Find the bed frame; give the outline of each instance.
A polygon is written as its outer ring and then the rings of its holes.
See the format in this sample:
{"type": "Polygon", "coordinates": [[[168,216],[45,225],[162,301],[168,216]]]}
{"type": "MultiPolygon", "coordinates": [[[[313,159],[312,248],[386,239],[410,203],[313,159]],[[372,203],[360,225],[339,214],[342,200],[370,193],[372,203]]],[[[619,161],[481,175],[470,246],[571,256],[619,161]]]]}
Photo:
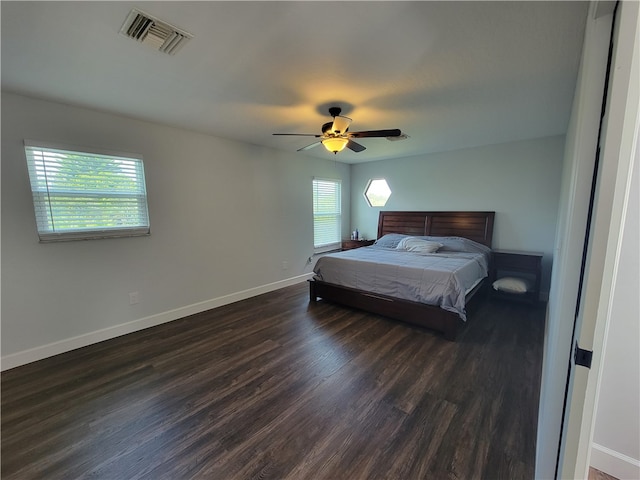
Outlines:
{"type": "MultiPolygon", "coordinates": [[[[320,297],[326,300],[371,312],[413,324],[442,332],[447,340],[454,341],[464,322],[456,313],[447,311],[435,306],[406,300],[327,283],[313,278],[310,283],[310,299],[313,303],[320,297]]],[[[467,238],[491,247],[495,212],[474,212],[452,211],[424,212],[402,211],[380,211],[377,238],[389,233],[399,233],[412,235],[449,236],[458,236],[467,238]]],[[[487,277],[466,295],[466,309],[467,317],[473,312],[484,296],[480,293],[485,291],[487,277]]]]}

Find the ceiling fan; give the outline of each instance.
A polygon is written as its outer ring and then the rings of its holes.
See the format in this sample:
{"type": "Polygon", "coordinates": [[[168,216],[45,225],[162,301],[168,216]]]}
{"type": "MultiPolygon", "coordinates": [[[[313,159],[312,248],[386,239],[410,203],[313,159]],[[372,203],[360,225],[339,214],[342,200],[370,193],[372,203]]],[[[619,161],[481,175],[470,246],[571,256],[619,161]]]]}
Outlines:
{"type": "Polygon", "coordinates": [[[346,147],[355,152],[361,152],[367,148],[351,139],[356,138],[389,137],[399,137],[403,135],[400,129],[370,130],[371,131],[349,132],[348,129],[353,119],[340,115],[341,111],[341,107],[330,107],[329,114],[333,117],[333,121],[322,124],[322,134],[275,133],[272,135],[309,136],[322,139],[297,150],[302,151],[310,149],[320,144],[324,145],[327,150],[335,154],[341,151],[346,147]]]}

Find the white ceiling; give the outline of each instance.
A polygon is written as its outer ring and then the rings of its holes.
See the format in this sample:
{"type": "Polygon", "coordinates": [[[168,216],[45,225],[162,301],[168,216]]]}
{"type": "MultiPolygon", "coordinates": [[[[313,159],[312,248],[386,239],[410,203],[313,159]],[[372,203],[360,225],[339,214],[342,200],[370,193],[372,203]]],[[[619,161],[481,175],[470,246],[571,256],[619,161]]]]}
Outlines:
{"type": "MultiPolygon", "coordinates": [[[[350,131],[399,128],[411,138],[394,142],[382,138],[360,139],[367,150],[358,154],[347,150],[338,154],[337,161],[357,163],[566,133],[579,62],[587,10],[586,2],[535,1],[531,2],[327,2],[241,2],[13,2],[1,1],[1,76],[4,90],[102,110],[291,152],[313,142],[313,138],[271,136],[274,132],[319,133],[322,124],[330,120],[327,108],[337,105],[353,120],[350,131]],[[118,33],[126,17],[134,6],[195,35],[176,56],[165,55],[118,33]]],[[[317,147],[297,154],[331,158],[325,148],[317,147]]]]}

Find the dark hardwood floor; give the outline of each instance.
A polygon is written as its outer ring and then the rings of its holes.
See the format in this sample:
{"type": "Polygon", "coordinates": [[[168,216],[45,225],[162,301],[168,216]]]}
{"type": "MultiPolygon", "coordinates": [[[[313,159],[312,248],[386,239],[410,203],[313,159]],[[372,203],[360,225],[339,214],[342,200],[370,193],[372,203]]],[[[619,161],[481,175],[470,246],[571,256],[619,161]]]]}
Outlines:
{"type": "Polygon", "coordinates": [[[321,301],[310,304],[306,282],[267,294],[3,372],[1,408],[2,479],[309,479],[533,479],[538,400],[542,357],[544,308],[497,301],[484,304],[453,343],[432,332],[321,301]]]}
{"type": "Polygon", "coordinates": [[[617,478],[612,476],[590,466],[588,476],[588,480],[618,480],[617,478]]]}

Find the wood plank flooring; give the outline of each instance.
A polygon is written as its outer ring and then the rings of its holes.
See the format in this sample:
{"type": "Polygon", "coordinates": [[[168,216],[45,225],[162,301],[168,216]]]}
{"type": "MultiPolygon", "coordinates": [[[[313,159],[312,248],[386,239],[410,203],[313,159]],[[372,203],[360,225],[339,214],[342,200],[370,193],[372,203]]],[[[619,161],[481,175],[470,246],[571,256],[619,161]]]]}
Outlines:
{"type": "Polygon", "coordinates": [[[610,475],[592,467],[589,468],[588,476],[588,480],[618,480],[617,478],[610,475]]]}
{"type": "Polygon", "coordinates": [[[486,302],[470,320],[454,344],[427,330],[324,302],[310,303],[306,284],[300,284],[4,372],[2,378],[1,421],[2,479],[395,479],[532,479],[533,475],[543,336],[544,309],[507,302],[486,302]]]}

